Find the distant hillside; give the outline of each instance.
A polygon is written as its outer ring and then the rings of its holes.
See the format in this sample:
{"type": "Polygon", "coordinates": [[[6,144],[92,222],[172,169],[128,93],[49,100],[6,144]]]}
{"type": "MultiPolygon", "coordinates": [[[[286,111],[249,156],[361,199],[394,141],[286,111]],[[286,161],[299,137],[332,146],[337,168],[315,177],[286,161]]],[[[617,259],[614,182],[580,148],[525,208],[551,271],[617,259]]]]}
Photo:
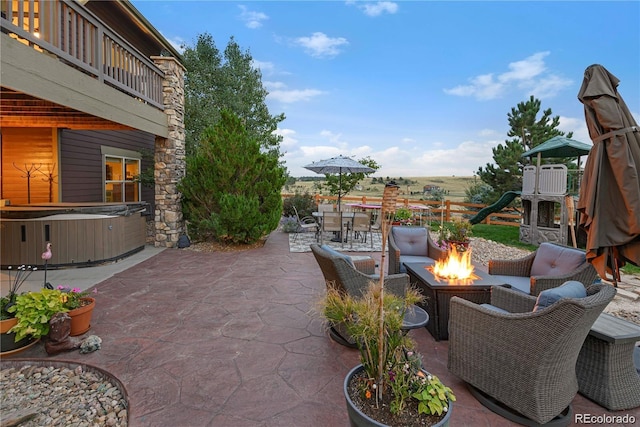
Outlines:
{"type": "MultiPolygon", "coordinates": [[[[423,193],[423,188],[428,185],[432,186],[436,186],[442,189],[446,192],[446,199],[454,201],[463,201],[465,196],[465,190],[476,179],[472,176],[463,177],[449,176],[443,177],[385,177],[383,181],[394,180],[400,187],[400,197],[418,199],[424,198],[423,193]]],[[[362,190],[354,190],[347,195],[350,196],[364,196],[381,197],[384,189],[384,183],[371,183],[375,178],[366,178],[360,182],[362,190]]],[[[322,181],[313,180],[305,180],[297,179],[296,184],[283,189],[284,193],[304,192],[315,193],[315,184],[322,181]]]]}

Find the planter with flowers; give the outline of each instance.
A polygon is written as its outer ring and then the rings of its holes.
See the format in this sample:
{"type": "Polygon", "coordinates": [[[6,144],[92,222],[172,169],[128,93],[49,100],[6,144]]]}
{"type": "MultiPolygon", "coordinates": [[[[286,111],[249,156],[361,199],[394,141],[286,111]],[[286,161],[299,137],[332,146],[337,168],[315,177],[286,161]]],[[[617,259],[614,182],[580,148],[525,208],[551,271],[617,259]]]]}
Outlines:
{"type": "Polygon", "coordinates": [[[411,210],[405,207],[401,207],[395,211],[393,219],[393,225],[412,225],[412,218],[413,214],[411,210]]]}
{"type": "Polygon", "coordinates": [[[327,294],[321,301],[320,309],[329,324],[343,324],[347,332],[355,341],[359,351],[361,364],[349,372],[344,382],[344,390],[351,426],[375,425],[404,426],[448,426],[452,406],[451,402],[456,400],[452,390],[422,368],[421,356],[414,351],[415,343],[402,330],[403,319],[407,309],[423,299],[417,289],[410,287],[401,297],[384,290],[384,261],[387,229],[393,218],[398,187],[391,183],[385,186],[381,213],[382,217],[382,251],[380,266],[380,278],[378,282],[372,281],[361,296],[354,297],[328,285],[327,294]]]}
{"type": "Polygon", "coordinates": [[[460,218],[453,218],[451,222],[445,224],[441,224],[439,228],[439,236],[438,243],[441,248],[449,249],[453,246],[455,246],[458,252],[464,252],[469,248],[470,242],[470,237],[472,234],[472,224],[467,220],[460,218]]]}
{"type": "Polygon", "coordinates": [[[55,289],[61,291],[61,298],[63,299],[65,308],[69,310],[67,313],[71,318],[71,329],[70,336],[77,336],[85,333],[90,329],[92,314],[95,307],[95,298],[88,296],[87,292],[82,291],[78,288],[72,288],[65,286],[59,286],[55,289]]]}
{"type": "Polygon", "coordinates": [[[403,297],[387,293],[383,296],[384,316],[381,328],[379,312],[379,284],[372,282],[366,293],[358,299],[342,293],[335,289],[328,289],[326,297],[321,302],[323,315],[330,324],[343,323],[348,333],[356,340],[360,355],[361,364],[351,370],[344,381],[344,391],[350,420],[355,426],[370,425],[409,426],[416,425],[441,426],[448,425],[451,412],[451,402],[456,400],[453,392],[435,376],[422,369],[421,355],[414,350],[414,342],[401,329],[405,311],[412,305],[422,300],[420,293],[411,287],[403,297]],[[382,352],[378,349],[382,342],[382,352]]]}
{"type": "Polygon", "coordinates": [[[76,324],[74,329],[74,314],[82,314],[81,318],[88,318],[90,323],[91,313],[95,304],[95,299],[88,297],[86,292],[82,292],[78,289],[71,289],[63,287],[56,289],[42,289],[37,292],[29,292],[17,296],[14,305],[8,309],[9,313],[13,313],[18,321],[9,331],[16,334],[16,341],[30,335],[35,338],[46,336],[49,332],[49,322],[53,315],[59,312],[67,312],[72,318],[72,335],[79,335],[90,329],[86,324],[80,325],[76,324]]]}

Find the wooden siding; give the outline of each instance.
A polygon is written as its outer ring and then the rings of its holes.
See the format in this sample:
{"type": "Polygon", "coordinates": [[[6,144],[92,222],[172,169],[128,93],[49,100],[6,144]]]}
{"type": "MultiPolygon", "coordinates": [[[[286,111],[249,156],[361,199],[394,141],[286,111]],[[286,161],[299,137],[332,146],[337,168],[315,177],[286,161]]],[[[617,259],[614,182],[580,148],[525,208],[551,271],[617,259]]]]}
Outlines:
{"type": "Polygon", "coordinates": [[[13,204],[37,203],[58,202],[59,164],[57,159],[56,134],[51,128],[2,128],[1,132],[2,144],[1,186],[2,192],[2,199],[8,199],[13,204]],[[29,192],[25,169],[33,169],[29,181],[29,192]],[[54,180],[50,190],[48,177],[50,173],[54,180]]]}
{"type": "MultiPolygon", "coordinates": [[[[102,164],[101,146],[106,146],[140,152],[147,150],[154,151],[155,136],[141,131],[85,131],[63,130],[60,137],[62,172],[62,202],[104,202],[104,188],[102,164]]],[[[154,189],[142,187],[141,198],[153,206],[154,198],[154,189]]],[[[141,166],[142,170],[154,166],[153,160],[142,159],[141,166]]]]}
{"type": "Polygon", "coordinates": [[[138,213],[130,216],[103,217],[86,215],[79,219],[46,219],[20,220],[2,219],[1,224],[2,237],[1,242],[1,266],[28,264],[41,267],[43,262],[40,256],[48,241],[53,243],[53,256],[48,264],[52,266],[98,263],[102,261],[115,260],[145,245],[145,219],[138,213]]]}

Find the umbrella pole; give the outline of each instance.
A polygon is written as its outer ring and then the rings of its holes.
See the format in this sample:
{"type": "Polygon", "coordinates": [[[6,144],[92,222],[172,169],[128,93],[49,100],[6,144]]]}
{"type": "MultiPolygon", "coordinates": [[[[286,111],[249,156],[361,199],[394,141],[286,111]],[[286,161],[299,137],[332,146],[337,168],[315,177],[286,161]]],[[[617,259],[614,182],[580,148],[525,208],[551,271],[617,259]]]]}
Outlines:
{"type": "Polygon", "coordinates": [[[339,181],[338,200],[338,212],[341,212],[341,182],[342,172],[342,168],[340,168],[339,173],[339,181]]]}
{"type": "Polygon", "coordinates": [[[609,251],[612,272],[612,276],[614,287],[618,288],[617,287],[617,284],[620,279],[620,274],[618,266],[615,251],[616,253],[616,249],[612,247],[609,251]]]}

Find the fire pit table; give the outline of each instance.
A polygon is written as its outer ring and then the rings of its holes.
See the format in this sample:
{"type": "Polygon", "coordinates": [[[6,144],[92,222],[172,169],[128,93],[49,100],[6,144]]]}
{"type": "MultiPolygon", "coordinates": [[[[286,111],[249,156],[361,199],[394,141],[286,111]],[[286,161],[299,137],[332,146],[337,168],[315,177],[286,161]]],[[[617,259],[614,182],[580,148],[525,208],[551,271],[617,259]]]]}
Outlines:
{"type": "Polygon", "coordinates": [[[425,297],[425,301],[419,305],[427,311],[430,320],[426,326],[433,337],[437,340],[448,340],[449,302],[454,295],[478,304],[490,303],[491,287],[495,286],[504,285],[504,282],[482,271],[476,270],[472,273],[476,276],[473,280],[469,279],[461,280],[452,280],[435,277],[433,273],[426,268],[431,264],[421,263],[404,263],[405,267],[410,277],[410,283],[419,288],[425,297]]]}

